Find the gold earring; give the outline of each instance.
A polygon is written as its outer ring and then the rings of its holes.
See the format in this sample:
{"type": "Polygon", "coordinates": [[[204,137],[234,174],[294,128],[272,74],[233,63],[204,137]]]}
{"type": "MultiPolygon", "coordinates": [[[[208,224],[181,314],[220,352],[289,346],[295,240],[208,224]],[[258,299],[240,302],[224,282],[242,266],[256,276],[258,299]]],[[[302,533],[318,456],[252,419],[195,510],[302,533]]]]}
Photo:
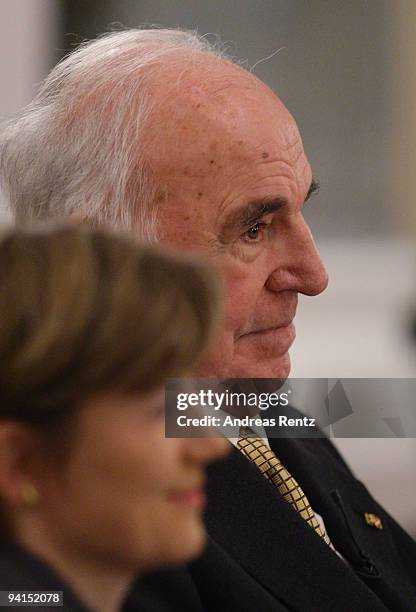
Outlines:
{"type": "Polygon", "coordinates": [[[23,505],[28,508],[32,508],[38,503],[39,499],[39,495],[38,491],[34,485],[29,482],[27,482],[22,485],[21,494],[21,498],[23,505]]]}

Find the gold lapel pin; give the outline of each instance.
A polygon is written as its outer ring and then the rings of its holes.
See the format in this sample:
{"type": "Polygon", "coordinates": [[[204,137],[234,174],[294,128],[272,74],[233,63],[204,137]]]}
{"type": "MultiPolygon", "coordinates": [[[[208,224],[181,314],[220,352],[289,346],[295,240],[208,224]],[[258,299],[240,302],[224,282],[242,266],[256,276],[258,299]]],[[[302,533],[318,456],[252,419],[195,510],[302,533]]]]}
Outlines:
{"type": "Polygon", "coordinates": [[[379,530],[383,530],[383,525],[381,519],[376,515],[372,513],[367,513],[367,511],[364,515],[365,521],[368,526],[375,528],[379,530]]]}

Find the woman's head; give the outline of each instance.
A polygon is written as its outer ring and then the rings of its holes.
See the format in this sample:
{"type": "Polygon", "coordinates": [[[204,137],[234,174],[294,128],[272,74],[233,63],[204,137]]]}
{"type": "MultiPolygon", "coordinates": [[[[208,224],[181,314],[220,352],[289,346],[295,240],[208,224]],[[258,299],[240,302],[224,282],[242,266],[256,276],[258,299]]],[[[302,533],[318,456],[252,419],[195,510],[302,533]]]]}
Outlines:
{"type": "Polygon", "coordinates": [[[138,245],[126,238],[84,228],[65,227],[38,231],[13,230],[0,239],[0,494],[5,515],[17,540],[48,543],[50,549],[65,550],[81,560],[87,551],[102,563],[147,567],[186,559],[200,551],[204,537],[201,521],[203,466],[224,452],[223,442],[215,439],[164,439],[163,382],[166,377],[179,376],[192,368],[209,341],[217,310],[213,278],[204,266],[138,245]]]}

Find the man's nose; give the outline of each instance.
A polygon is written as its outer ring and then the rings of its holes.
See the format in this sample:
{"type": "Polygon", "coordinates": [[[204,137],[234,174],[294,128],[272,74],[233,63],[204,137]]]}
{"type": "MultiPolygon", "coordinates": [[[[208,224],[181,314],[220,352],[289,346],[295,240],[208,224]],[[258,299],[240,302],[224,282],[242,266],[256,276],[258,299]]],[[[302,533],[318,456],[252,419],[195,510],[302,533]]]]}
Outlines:
{"type": "Polygon", "coordinates": [[[317,249],[311,231],[300,213],[288,232],[284,247],[284,253],[278,263],[276,269],[270,276],[267,283],[267,288],[276,291],[284,289],[289,289],[306,295],[313,296],[320,294],[325,290],[328,284],[328,274],[317,249]]]}
{"type": "Polygon", "coordinates": [[[304,253],[300,260],[298,267],[298,272],[299,280],[303,288],[298,290],[303,294],[312,296],[321,294],[328,286],[328,274],[315,244],[311,231],[302,217],[302,222],[304,237],[304,244],[303,242],[304,253]]]}
{"type": "Polygon", "coordinates": [[[208,437],[194,438],[188,438],[183,440],[185,451],[188,457],[195,462],[205,465],[206,464],[221,458],[226,455],[227,455],[231,448],[230,443],[224,438],[222,436],[216,437],[206,436],[208,437]]]}

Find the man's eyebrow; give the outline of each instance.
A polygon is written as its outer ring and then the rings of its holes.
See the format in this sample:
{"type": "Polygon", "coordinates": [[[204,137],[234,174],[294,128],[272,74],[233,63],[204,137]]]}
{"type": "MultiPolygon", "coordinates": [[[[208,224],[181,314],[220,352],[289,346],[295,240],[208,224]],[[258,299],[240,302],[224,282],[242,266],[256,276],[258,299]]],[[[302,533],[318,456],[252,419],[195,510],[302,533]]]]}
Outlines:
{"type": "Polygon", "coordinates": [[[317,193],[319,191],[320,187],[320,186],[319,182],[315,179],[313,178],[310,185],[309,189],[304,201],[305,202],[309,200],[313,193],[317,193]]]}
{"type": "MultiPolygon", "coordinates": [[[[287,205],[286,199],[281,197],[270,198],[272,199],[255,200],[250,202],[229,213],[225,220],[219,235],[221,241],[226,242],[228,237],[245,231],[249,229],[267,215],[278,211],[287,205]]],[[[305,202],[316,192],[319,190],[319,184],[317,180],[312,179],[309,189],[305,198],[305,202]]]]}
{"type": "Polygon", "coordinates": [[[252,201],[241,207],[229,213],[225,220],[220,233],[220,238],[226,240],[227,236],[247,230],[252,226],[259,222],[262,218],[283,208],[287,203],[285,199],[277,197],[272,199],[252,201]]]}

